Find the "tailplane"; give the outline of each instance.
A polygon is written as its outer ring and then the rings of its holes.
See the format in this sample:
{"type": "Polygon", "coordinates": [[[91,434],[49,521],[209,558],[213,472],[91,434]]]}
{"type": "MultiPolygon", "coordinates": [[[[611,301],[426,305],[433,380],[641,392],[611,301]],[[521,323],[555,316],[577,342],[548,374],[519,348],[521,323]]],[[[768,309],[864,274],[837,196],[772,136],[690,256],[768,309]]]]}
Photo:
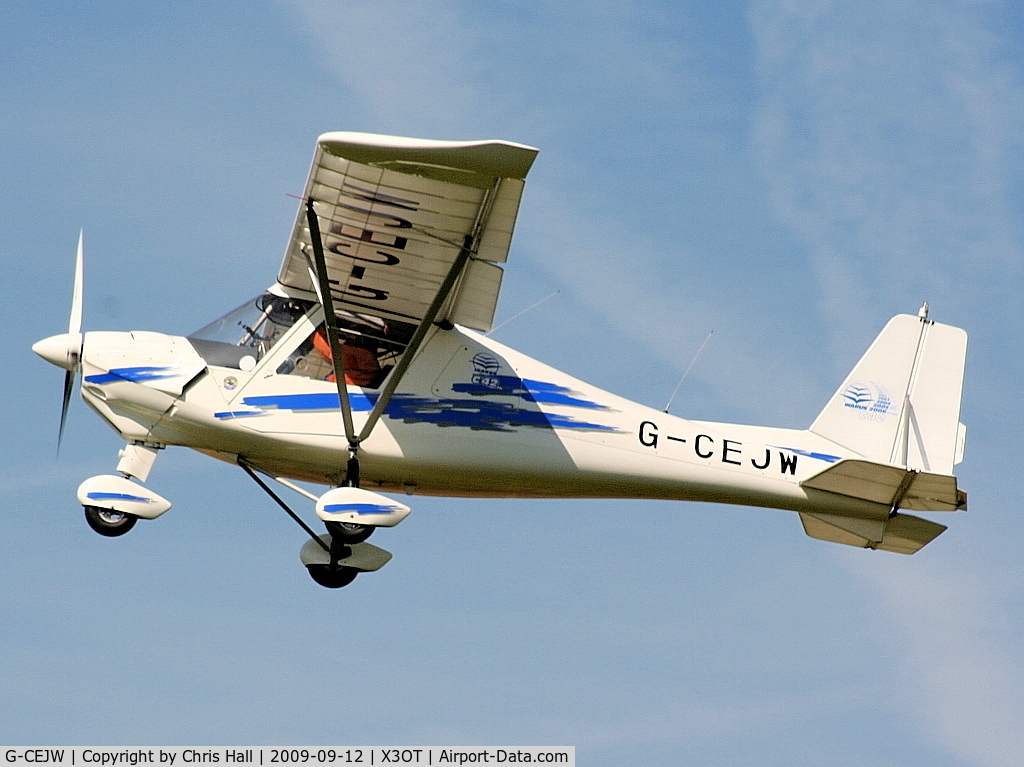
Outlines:
{"type": "Polygon", "coordinates": [[[925,303],[918,316],[899,315],[891,319],[810,427],[810,431],[854,451],[870,461],[933,474],[952,475],[954,466],[962,460],[965,429],[959,418],[966,355],[967,333],[961,329],[927,320],[928,309],[925,303]]]}
{"type": "Polygon", "coordinates": [[[800,517],[807,535],[813,538],[863,548],[868,548],[912,555],[922,548],[947,529],[944,525],[909,515],[897,514],[887,520],[866,520],[825,514],[801,513],[800,517]]]}

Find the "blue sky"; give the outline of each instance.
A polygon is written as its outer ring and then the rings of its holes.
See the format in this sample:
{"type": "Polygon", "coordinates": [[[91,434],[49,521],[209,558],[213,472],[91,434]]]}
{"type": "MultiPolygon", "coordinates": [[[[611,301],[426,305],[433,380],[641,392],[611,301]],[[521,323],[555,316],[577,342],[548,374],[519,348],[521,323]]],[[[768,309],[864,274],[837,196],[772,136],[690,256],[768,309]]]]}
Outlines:
{"type": "Polygon", "coordinates": [[[0,368],[4,534],[0,539],[0,740],[5,744],[576,745],[580,765],[1008,765],[1024,751],[1022,496],[1012,457],[1019,454],[1024,218],[1024,34],[1012,2],[581,2],[375,2],[68,3],[12,0],[0,10],[0,261],[10,360],[0,368]],[[86,230],[85,328],[191,332],[273,282],[317,138],[325,130],[359,130],[434,138],[502,138],[538,146],[503,287],[499,322],[557,290],[559,295],[498,331],[498,340],[607,389],[660,409],[710,329],[715,333],[672,406],[679,416],[805,427],[887,319],[930,302],[934,319],[966,328],[971,336],[963,415],[969,435],[960,477],[972,510],[946,518],[951,530],[913,558],[810,541],[793,514],[700,504],[415,499],[413,516],[375,541],[396,554],[389,566],[338,593],[316,588],[297,562],[303,536],[239,470],[178,449],[162,455],[148,483],[176,507],[122,539],[104,540],[87,529],[73,493],[84,477],[112,471],[121,441],[76,399],[59,461],[54,460],[62,375],[29,352],[31,342],[66,328],[76,236],[86,230]]]}

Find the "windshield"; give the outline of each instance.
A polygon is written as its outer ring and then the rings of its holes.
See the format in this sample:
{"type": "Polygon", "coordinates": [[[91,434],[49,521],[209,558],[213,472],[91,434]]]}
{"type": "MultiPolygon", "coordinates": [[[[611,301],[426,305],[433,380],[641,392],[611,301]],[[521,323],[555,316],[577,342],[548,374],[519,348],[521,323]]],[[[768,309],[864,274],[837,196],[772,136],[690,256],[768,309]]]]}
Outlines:
{"type": "Polygon", "coordinates": [[[312,302],[264,293],[188,336],[190,341],[202,357],[210,364],[247,370],[253,368],[255,364],[289,328],[312,308],[312,302]]]}

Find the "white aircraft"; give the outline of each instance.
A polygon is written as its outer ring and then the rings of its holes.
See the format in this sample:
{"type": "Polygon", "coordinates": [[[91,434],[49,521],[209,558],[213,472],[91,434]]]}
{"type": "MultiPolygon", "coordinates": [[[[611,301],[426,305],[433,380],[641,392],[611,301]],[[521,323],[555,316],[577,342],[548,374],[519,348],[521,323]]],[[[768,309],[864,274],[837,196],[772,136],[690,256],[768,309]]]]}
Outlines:
{"type": "Polygon", "coordinates": [[[378,527],[395,526],[411,512],[408,506],[380,492],[447,496],[660,499],[732,503],[797,511],[808,536],[829,541],[910,554],[937,537],[945,526],[903,512],[966,509],[952,469],[962,458],[965,430],[959,419],[967,333],[929,320],[926,310],[893,318],[807,430],[690,421],[613,396],[488,338],[524,183],[538,150],[504,141],[449,142],[338,132],[320,135],[304,197],[277,280],[266,292],[186,338],[151,332],[82,332],[82,242],[79,246],[69,332],[36,342],[34,352],[66,371],[61,435],[76,373],[82,373],[81,396],[126,442],[114,474],[91,477],[77,491],[90,527],[105,536],[123,535],[140,519],[155,519],[172,504],[143,485],[159,452],[168,445],[184,446],[240,466],[310,534],[299,555],[316,583],[336,589],[385,564],[392,555],[364,541],[378,527]],[[261,478],[270,478],[312,501],[328,532],[318,535],[261,478]],[[318,497],[292,480],[333,486],[318,497]]]}

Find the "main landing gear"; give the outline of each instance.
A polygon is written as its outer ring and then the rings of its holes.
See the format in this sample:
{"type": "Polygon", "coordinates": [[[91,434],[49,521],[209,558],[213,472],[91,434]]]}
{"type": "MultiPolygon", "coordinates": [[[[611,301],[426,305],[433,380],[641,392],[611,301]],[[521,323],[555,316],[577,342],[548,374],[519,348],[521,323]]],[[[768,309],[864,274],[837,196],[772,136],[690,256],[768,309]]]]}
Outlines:
{"type": "Polygon", "coordinates": [[[331,561],[325,564],[314,562],[306,565],[309,574],[316,583],[327,588],[341,588],[351,583],[361,570],[341,563],[352,558],[352,546],[363,543],[372,535],[376,528],[370,525],[342,522],[325,522],[328,535],[317,537],[327,545],[331,561]]]}
{"type": "Polygon", "coordinates": [[[336,589],[349,585],[356,577],[360,571],[355,568],[341,565],[319,564],[306,565],[309,573],[316,583],[326,588],[336,589]]]}
{"type": "Polygon", "coordinates": [[[139,517],[110,509],[87,505],[84,508],[86,521],[91,528],[99,534],[108,537],[117,537],[125,534],[133,528],[139,517]]]}
{"type": "Polygon", "coordinates": [[[409,507],[385,496],[355,487],[338,487],[328,491],[318,498],[294,483],[266,472],[239,458],[238,463],[250,476],[310,537],[300,550],[300,560],[316,583],[327,588],[341,588],[351,583],[359,573],[377,571],[393,557],[389,552],[365,542],[378,527],[389,527],[399,524],[410,512],[409,507]],[[316,514],[324,523],[328,533],[318,535],[258,476],[257,471],[271,477],[288,488],[316,501],[316,514]]]}

